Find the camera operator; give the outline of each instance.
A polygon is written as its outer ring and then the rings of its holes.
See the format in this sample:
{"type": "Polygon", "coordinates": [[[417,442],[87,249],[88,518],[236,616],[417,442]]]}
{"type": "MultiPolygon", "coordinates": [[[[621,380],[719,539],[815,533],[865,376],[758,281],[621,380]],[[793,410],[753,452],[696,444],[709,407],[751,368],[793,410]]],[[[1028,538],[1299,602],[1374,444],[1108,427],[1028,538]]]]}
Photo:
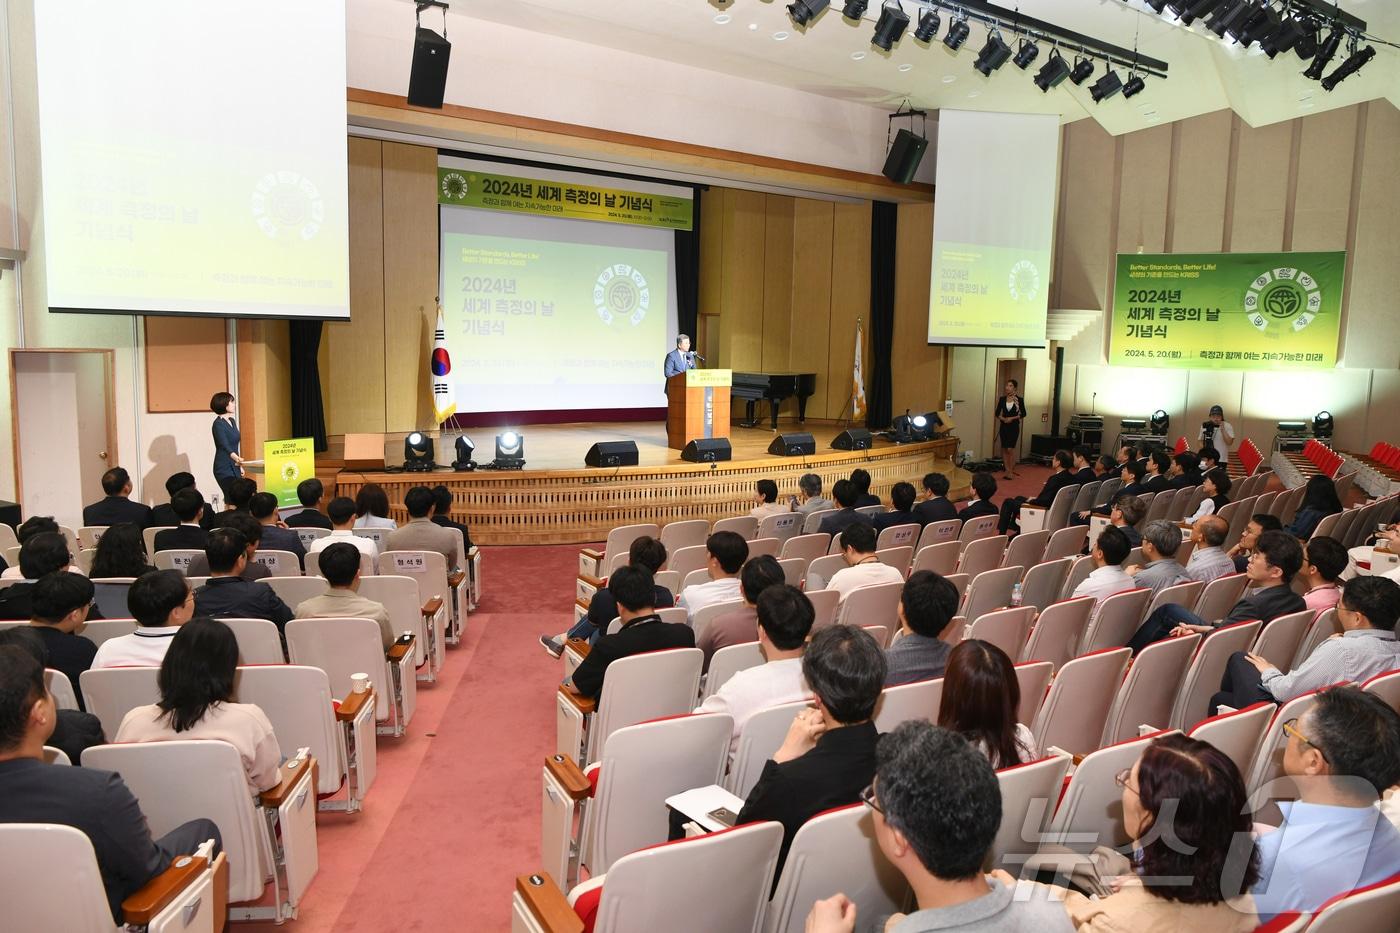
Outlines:
{"type": "Polygon", "coordinates": [[[1233,426],[1224,420],[1224,414],[1221,406],[1215,405],[1210,408],[1208,420],[1203,422],[1200,437],[1203,446],[1213,447],[1220,455],[1219,461],[1221,466],[1226,466],[1236,438],[1233,426]]]}

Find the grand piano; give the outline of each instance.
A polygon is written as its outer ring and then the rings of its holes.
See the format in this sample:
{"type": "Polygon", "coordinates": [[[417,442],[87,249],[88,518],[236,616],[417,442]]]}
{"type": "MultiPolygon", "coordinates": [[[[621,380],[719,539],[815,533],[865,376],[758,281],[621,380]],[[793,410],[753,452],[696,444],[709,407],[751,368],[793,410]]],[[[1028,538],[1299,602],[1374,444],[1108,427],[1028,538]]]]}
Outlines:
{"type": "Polygon", "coordinates": [[[815,391],[815,373],[755,373],[734,371],[732,375],[731,397],[744,399],[746,403],[746,418],[741,424],[745,427],[755,427],[759,423],[755,413],[756,404],[766,399],[770,404],[770,422],[772,430],[776,431],[778,414],[781,403],[789,397],[798,396],[799,421],[805,421],[805,409],[807,400],[815,391]]]}

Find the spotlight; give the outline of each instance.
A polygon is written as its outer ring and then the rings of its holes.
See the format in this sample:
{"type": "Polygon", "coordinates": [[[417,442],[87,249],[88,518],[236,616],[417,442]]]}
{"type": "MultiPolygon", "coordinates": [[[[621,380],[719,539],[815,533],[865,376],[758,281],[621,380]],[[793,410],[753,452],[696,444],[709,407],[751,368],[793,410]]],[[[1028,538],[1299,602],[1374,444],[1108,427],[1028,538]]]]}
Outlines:
{"type": "Polygon", "coordinates": [[[1319,80],[1337,52],[1343,37],[1343,30],[1335,26],[1324,41],[1320,43],[1310,65],[1304,72],[1304,76],[1313,80],[1319,80]]]}
{"type": "Polygon", "coordinates": [[[522,469],[524,465],[523,442],[523,436],[514,431],[507,431],[495,436],[495,458],[492,465],[497,469],[522,469]]]}
{"type": "Polygon", "coordinates": [[[1205,15],[1220,6],[1219,0],[1173,0],[1170,5],[1171,9],[1177,16],[1182,25],[1189,26],[1198,18],[1205,15]]]}
{"type": "Polygon", "coordinates": [[[1069,75],[1070,79],[1075,85],[1080,86],[1091,76],[1094,70],[1094,64],[1092,60],[1081,56],[1077,56],[1075,64],[1069,75]]]}
{"type": "Polygon", "coordinates": [[[1147,0],[1148,5],[1150,6],[1155,13],[1160,14],[1162,13],[1167,4],[1167,0],[1147,0]]]}
{"type": "Polygon", "coordinates": [[[1206,28],[1218,37],[1223,37],[1228,29],[1233,35],[1251,10],[1246,0],[1226,0],[1220,4],[1206,22],[1206,28]]]}
{"type": "Polygon", "coordinates": [[[1309,21],[1303,21],[1304,31],[1294,45],[1293,50],[1299,59],[1306,61],[1313,58],[1317,51],[1320,28],[1317,24],[1309,21]]]}
{"type": "Polygon", "coordinates": [[[906,413],[893,419],[891,432],[893,440],[897,443],[906,443],[929,440],[936,425],[940,423],[936,414],[930,413],[910,415],[906,409],[906,413]]]}
{"type": "Polygon", "coordinates": [[[1147,420],[1135,418],[1124,418],[1120,420],[1120,431],[1127,433],[1141,433],[1147,429],[1147,420]]]}
{"type": "Polygon", "coordinates": [[[1238,32],[1232,31],[1231,35],[1246,48],[1257,41],[1263,46],[1264,42],[1272,38],[1282,26],[1281,16],[1270,7],[1266,5],[1257,8],[1245,21],[1238,32]]]}
{"type": "Polygon", "coordinates": [[[894,43],[899,41],[909,24],[910,18],[899,5],[898,0],[886,2],[882,7],[871,42],[872,45],[885,51],[890,51],[894,43]]]}
{"type": "Polygon", "coordinates": [[[1045,92],[1063,82],[1070,75],[1070,68],[1057,49],[1053,49],[1033,80],[1035,85],[1045,92]]]}
{"type": "Polygon", "coordinates": [[[1308,30],[1305,24],[1295,17],[1290,17],[1281,22],[1276,30],[1270,35],[1260,39],[1261,48],[1270,59],[1274,58],[1280,53],[1295,48],[1298,42],[1307,35],[1308,30]]]}
{"type": "Polygon", "coordinates": [[[1374,57],[1376,52],[1373,46],[1368,45],[1364,48],[1351,53],[1344,63],[1321,81],[1323,89],[1330,92],[1334,89],[1336,85],[1358,71],[1374,57]]]}
{"type": "Polygon", "coordinates": [[[842,15],[846,18],[859,21],[866,11],[868,4],[868,0],[846,0],[843,6],[842,15]]]}
{"type": "Polygon", "coordinates": [[[474,444],[468,436],[460,435],[455,442],[456,458],[452,465],[454,470],[461,471],[473,471],[477,467],[473,460],[474,444]]]}
{"type": "Polygon", "coordinates": [[[788,14],[796,26],[805,26],[829,6],[830,0],[796,0],[787,6],[788,14]]]}
{"type": "Polygon", "coordinates": [[[1034,61],[1038,56],[1039,52],[1038,46],[1034,41],[1027,39],[1023,39],[1020,43],[1016,54],[1013,59],[1013,63],[1022,70],[1026,70],[1034,61]]]}
{"type": "Polygon", "coordinates": [[[1170,422],[1168,414],[1163,410],[1159,409],[1150,416],[1149,423],[1149,428],[1152,434],[1159,436],[1165,436],[1169,430],[1170,422]]]}
{"type": "Polygon", "coordinates": [[[974,69],[990,78],[991,73],[1001,67],[1011,56],[1011,49],[996,30],[989,31],[987,40],[973,64],[974,69]]]}
{"type": "Polygon", "coordinates": [[[1314,416],[1312,424],[1314,436],[1320,439],[1329,439],[1333,436],[1334,424],[1333,417],[1330,412],[1324,410],[1318,413],[1314,416]]]}
{"type": "Polygon", "coordinates": [[[940,17],[937,10],[930,9],[920,14],[919,22],[914,33],[914,38],[919,42],[929,43],[933,40],[940,26],[940,17]]]}
{"type": "Polygon", "coordinates": [[[431,472],[437,465],[433,462],[434,454],[434,445],[433,440],[420,432],[413,432],[406,436],[404,446],[404,470],[410,472],[431,472]]]}
{"type": "Polygon", "coordinates": [[[958,19],[951,23],[942,43],[952,51],[957,52],[967,39],[970,33],[970,28],[965,19],[958,19]]]}
{"type": "Polygon", "coordinates": [[[1122,86],[1122,93],[1125,98],[1132,98],[1145,89],[1145,83],[1141,77],[1135,73],[1130,75],[1129,80],[1122,86]]]}
{"type": "Polygon", "coordinates": [[[1123,87],[1123,81],[1111,67],[1090,87],[1090,93],[1093,100],[1098,103],[1118,93],[1123,87]]]}

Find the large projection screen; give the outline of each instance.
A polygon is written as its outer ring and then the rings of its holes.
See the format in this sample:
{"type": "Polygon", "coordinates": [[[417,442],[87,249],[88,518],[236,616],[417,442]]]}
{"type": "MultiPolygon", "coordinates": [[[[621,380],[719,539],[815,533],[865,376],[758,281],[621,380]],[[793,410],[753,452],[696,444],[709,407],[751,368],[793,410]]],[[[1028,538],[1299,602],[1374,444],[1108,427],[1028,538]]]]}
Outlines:
{"type": "Polygon", "coordinates": [[[51,310],[338,319],[349,317],[344,0],[257,0],[196,4],[157,0],[133,4],[94,0],[34,3],[48,303],[51,310]]]}
{"type": "Polygon", "coordinates": [[[1057,116],[941,110],[939,119],[928,343],[1012,347],[1043,347],[1046,343],[1046,317],[1058,174],[1059,120],[1057,116]]]}

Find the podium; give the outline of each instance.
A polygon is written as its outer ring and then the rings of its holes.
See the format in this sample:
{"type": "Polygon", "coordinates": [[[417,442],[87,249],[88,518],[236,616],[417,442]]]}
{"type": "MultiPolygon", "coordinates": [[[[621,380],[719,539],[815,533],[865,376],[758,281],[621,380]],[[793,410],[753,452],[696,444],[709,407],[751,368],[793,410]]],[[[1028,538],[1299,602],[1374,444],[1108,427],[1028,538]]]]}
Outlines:
{"type": "Polygon", "coordinates": [[[727,438],[730,434],[730,388],[732,381],[732,371],[727,369],[692,369],[667,379],[666,388],[668,399],[667,430],[668,448],[682,450],[690,440],[702,438],[727,438]]]}

